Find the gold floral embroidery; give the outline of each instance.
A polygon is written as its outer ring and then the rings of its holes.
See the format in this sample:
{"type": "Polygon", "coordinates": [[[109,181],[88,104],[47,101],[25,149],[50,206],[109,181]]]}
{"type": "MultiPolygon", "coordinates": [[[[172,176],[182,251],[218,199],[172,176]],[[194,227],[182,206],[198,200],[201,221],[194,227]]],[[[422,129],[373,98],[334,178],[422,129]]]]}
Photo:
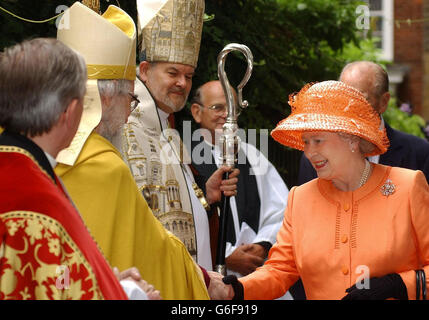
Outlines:
{"type": "Polygon", "coordinates": [[[25,287],[25,289],[19,293],[21,294],[23,300],[27,300],[30,299],[31,295],[29,293],[28,287],[25,287]]]}
{"type": "Polygon", "coordinates": [[[67,290],[70,290],[74,296],[80,296],[84,294],[84,291],[82,289],[82,282],[81,280],[77,280],[70,283],[70,288],[67,290]]]}
{"type": "MultiPolygon", "coordinates": [[[[73,252],[69,254],[64,254],[64,262],[69,265],[77,265],[77,269],[78,267],[79,268],[80,255],[76,252],[73,252]]],[[[78,272],[79,272],[79,270],[78,268],[78,272]]]]}
{"type": "Polygon", "coordinates": [[[90,265],[80,250],[59,222],[47,216],[32,212],[15,212],[0,214],[0,222],[7,226],[8,234],[2,243],[3,253],[0,257],[0,299],[103,299],[103,295],[99,289],[95,275],[90,265]],[[70,287],[66,288],[60,288],[56,285],[58,279],[61,275],[58,270],[58,266],[67,267],[70,287]],[[30,283],[27,279],[33,279],[30,283]]]}
{"type": "Polygon", "coordinates": [[[41,231],[43,230],[43,227],[41,223],[37,220],[28,220],[27,223],[27,227],[25,230],[25,231],[30,237],[30,243],[33,244],[34,244],[35,240],[37,239],[37,240],[42,238],[42,235],[41,231]]]}
{"type": "Polygon", "coordinates": [[[16,286],[17,280],[17,278],[14,271],[11,269],[6,269],[1,277],[9,280],[3,285],[2,283],[1,289],[6,296],[11,294],[14,290],[16,286]]]}
{"type": "Polygon", "coordinates": [[[59,239],[54,238],[50,238],[48,242],[49,252],[54,254],[55,256],[59,256],[61,250],[60,249],[60,244],[59,239]]]}
{"type": "Polygon", "coordinates": [[[7,220],[6,224],[5,224],[8,229],[8,233],[12,236],[14,236],[15,232],[18,230],[18,226],[16,222],[12,220],[8,221],[7,220]]]}

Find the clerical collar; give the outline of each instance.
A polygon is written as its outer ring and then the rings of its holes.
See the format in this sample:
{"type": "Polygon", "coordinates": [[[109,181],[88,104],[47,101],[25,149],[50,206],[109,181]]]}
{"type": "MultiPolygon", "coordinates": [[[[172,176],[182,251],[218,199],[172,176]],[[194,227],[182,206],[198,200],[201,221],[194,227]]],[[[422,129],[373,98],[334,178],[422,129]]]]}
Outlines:
{"type": "Polygon", "coordinates": [[[52,168],[55,168],[57,164],[57,163],[56,159],[49,154],[50,153],[44,152],[52,168]]]}
{"type": "Polygon", "coordinates": [[[20,134],[15,133],[5,130],[0,136],[0,145],[14,146],[25,150],[31,154],[37,162],[41,168],[45,170],[51,177],[56,182],[54,171],[48,156],[39,146],[30,139],[20,134]]]}

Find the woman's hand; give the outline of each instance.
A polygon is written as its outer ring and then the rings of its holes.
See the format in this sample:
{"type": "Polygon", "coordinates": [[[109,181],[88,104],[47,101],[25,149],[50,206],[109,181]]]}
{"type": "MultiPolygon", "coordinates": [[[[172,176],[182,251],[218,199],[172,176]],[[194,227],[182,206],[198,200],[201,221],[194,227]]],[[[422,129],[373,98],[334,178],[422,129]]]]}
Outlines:
{"type": "Polygon", "coordinates": [[[394,273],[381,277],[374,277],[369,280],[369,285],[366,289],[363,284],[361,289],[359,288],[355,285],[354,285],[346,290],[348,294],[341,300],[385,300],[389,298],[393,298],[403,300],[408,300],[408,296],[407,289],[402,279],[398,274],[394,273]]]}

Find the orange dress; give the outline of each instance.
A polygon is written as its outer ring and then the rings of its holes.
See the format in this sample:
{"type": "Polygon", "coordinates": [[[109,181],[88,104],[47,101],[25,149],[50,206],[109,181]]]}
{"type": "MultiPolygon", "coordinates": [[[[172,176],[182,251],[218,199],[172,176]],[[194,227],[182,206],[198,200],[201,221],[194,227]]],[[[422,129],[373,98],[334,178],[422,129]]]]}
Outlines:
{"type": "Polygon", "coordinates": [[[402,278],[407,288],[409,299],[415,299],[416,295],[415,269],[423,268],[429,280],[429,188],[423,172],[374,164],[374,170],[368,182],[360,188],[352,192],[339,191],[328,180],[316,179],[293,189],[289,193],[288,204],[282,226],[277,236],[277,242],[270,251],[267,262],[250,275],[239,279],[244,285],[244,299],[272,299],[282,296],[297,279],[301,276],[308,299],[340,299],[346,295],[345,290],[361,280],[366,276],[370,278],[383,276],[392,273],[398,273],[402,278]],[[383,195],[382,189],[394,185],[395,191],[383,195]]]}

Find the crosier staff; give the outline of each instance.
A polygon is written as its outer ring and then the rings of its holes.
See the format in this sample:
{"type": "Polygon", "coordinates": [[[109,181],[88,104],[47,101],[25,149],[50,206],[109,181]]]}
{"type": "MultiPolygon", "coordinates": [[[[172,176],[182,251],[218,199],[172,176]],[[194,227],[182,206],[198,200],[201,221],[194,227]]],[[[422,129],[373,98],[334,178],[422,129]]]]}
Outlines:
{"type": "MultiPolygon", "coordinates": [[[[223,126],[223,133],[220,138],[219,143],[221,147],[221,164],[233,168],[236,162],[240,143],[240,139],[237,133],[238,130],[237,119],[243,109],[248,106],[248,102],[242,100],[242,90],[248,81],[251,75],[253,67],[253,56],[249,48],[243,44],[231,43],[226,46],[219,54],[217,59],[218,65],[218,76],[224,91],[226,99],[228,112],[226,122],[223,126]],[[246,72],[243,79],[237,87],[238,95],[238,106],[225,72],[225,65],[226,57],[230,51],[239,51],[245,55],[248,64],[246,72]]],[[[219,231],[218,244],[216,254],[216,258],[215,271],[225,276],[226,275],[225,256],[227,227],[228,216],[230,213],[230,197],[222,196],[222,210],[219,219],[219,231]]],[[[229,172],[224,174],[223,179],[229,179],[229,172]]]]}

